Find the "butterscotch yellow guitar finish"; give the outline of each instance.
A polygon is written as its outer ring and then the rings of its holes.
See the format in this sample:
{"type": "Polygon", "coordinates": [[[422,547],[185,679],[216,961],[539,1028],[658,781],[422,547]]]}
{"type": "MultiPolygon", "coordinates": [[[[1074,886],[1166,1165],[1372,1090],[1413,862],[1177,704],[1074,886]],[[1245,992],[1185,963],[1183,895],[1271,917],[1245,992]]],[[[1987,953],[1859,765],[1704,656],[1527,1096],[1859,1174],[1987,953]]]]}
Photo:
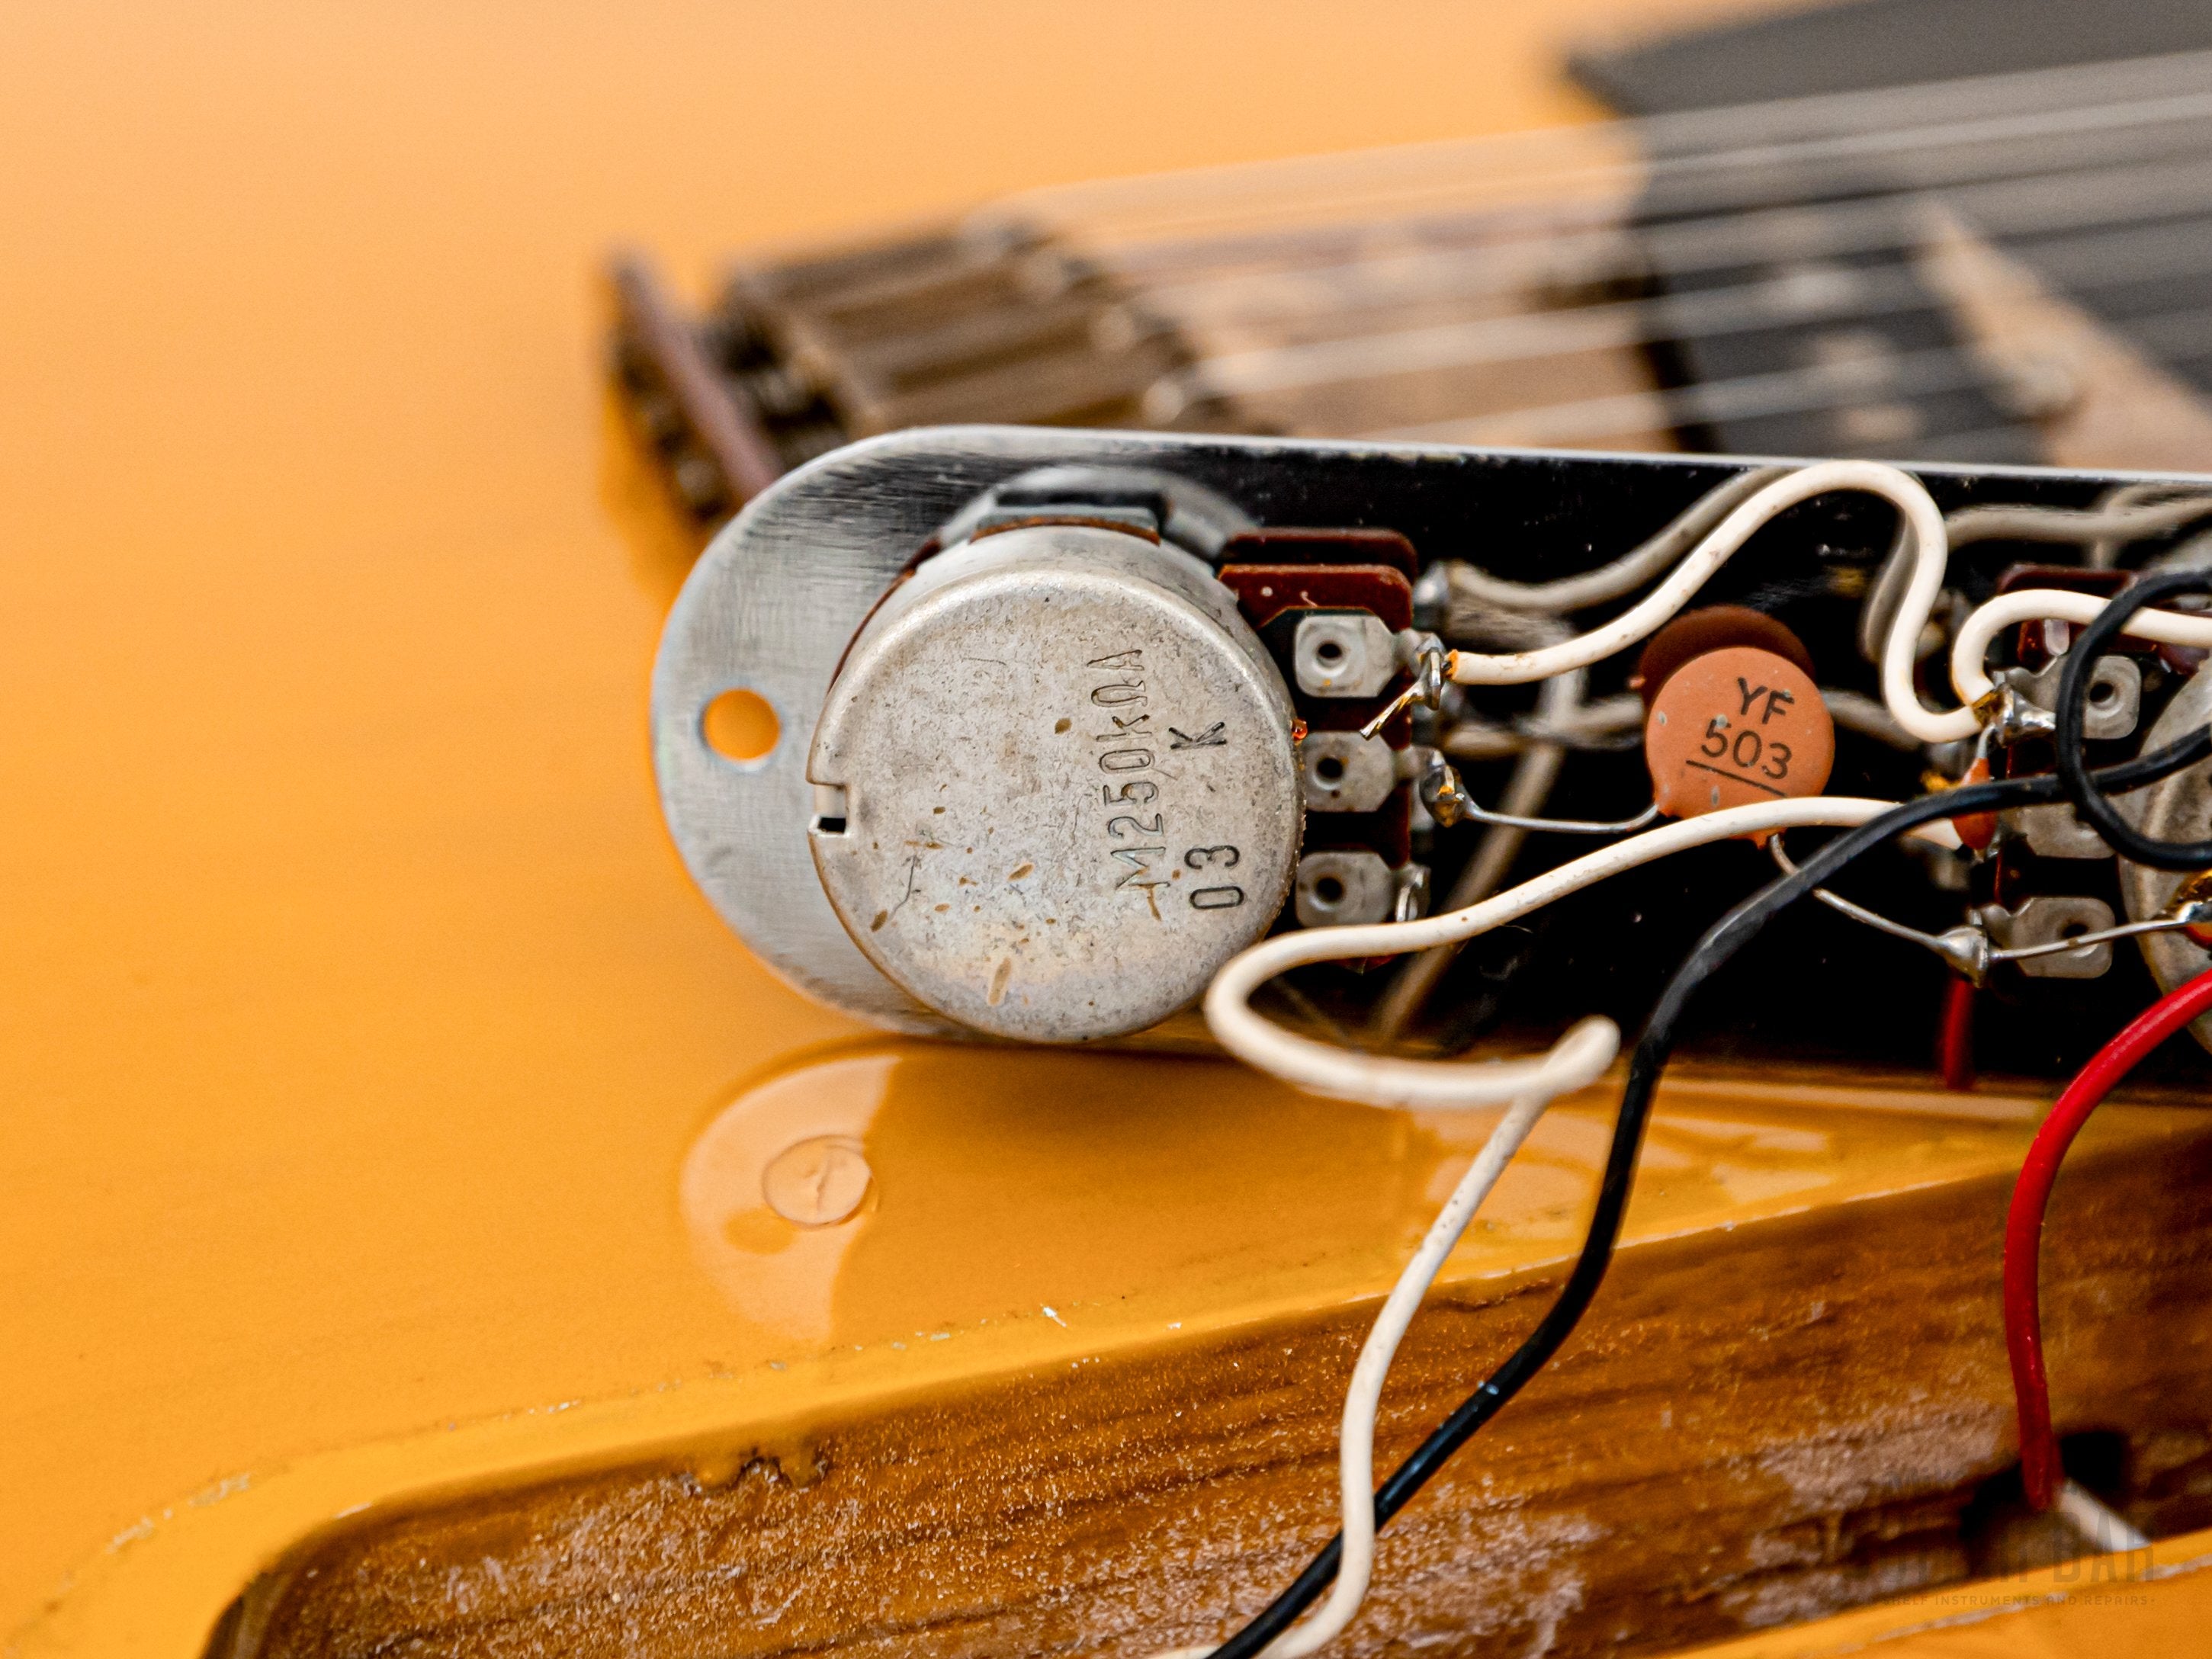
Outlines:
{"type": "MultiPolygon", "coordinates": [[[[0,861],[5,1091],[0,1138],[0,1626],[23,1656],[357,1651],[402,1632],[445,1651],[690,1651],[690,1590],[653,1579],[655,1539],[761,1577],[757,1603],[717,1638],[730,1651],[968,1630],[983,1651],[1201,1638],[1284,1577],[1332,1522],[1332,1419],[1360,1325],[1484,1127],[1305,1099],[1220,1063],[952,1049],[878,1041],[774,981],[708,911],[665,842],[647,769],[643,697],[653,641],[690,550],[605,406],[592,269],[611,242],[635,236],[702,271],[714,253],[1068,178],[1516,127],[1592,113],[1554,77],[1565,41],[1710,8],[1555,0],[1543,5],[991,5],[19,8],[0,57],[0,861]],[[1097,1526],[1033,1525],[1055,1436],[1090,1453],[1097,1526]],[[917,1581],[908,1518],[941,1498],[964,1530],[917,1581]],[[805,1528],[806,1497],[849,1499],[851,1554],[805,1528]],[[1182,1409],[1253,1455],[1213,1470],[1182,1409]]],[[[1505,1510],[1449,1543],[1489,1468],[1486,1442],[1384,1550],[1368,1642],[1509,1616],[1585,1641],[1578,1607],[1699,1641],[1744,1628],[1766,1603],[1661,1604],[1594,1539],[1676,1490],[1657,1413],[1680,1408],[1741,1451],[1750,1484],[1698,1489],[1742,1536],[1790,1535],[1819,1455],[1822,1365],[1899,1372],[1881,1406],[1908,1427],[1914,1398],[1961,1413],[1983,1464],[2003,1462],[1991,1209],[2039,1105],[1998,1093],[1962,1109],[1804,1081],[1680,1086],[1656,1130],[1615,1310],[1561,1383],[1589,1391],[1642,1498],[1547,1486],[1527,1459],[1583,1444],[1534,1389],[1500,1433],[1540,1547],[1492,1587],[1467,1549],[1512,1534],[1505,1510]],[[1838,1261],[1863,1202],[1906,1192],[1956,1255],[1937,1265],[1893,1237],[1889,1286],[1838,1328],[1865,1334],[1915,1295],[1960,1310],[1938,1375],[1850,1346],[1728,1404],[1648,1340],[1626,1370],[1600,1350],[1702,1274],[1750,1337],[1831,1296],[1806,1279],[1730,1279],[1731,1237],[1770,1263],[1838,1261]],[[1553,1569],[1583,1546],[1621,1568],[1553,1569]]],[[[1388,1456],[1521,1328],[1580,1228],[1610,1097],[1559,1112],[1451,1266],[1383,1423],[1388,1456]]],[[[2202,1218],[2164,1215],[2142,1173],[2212,1158],[2195,1120],[2128,1107],[2084,1142],[2085,1190],[2171,1231],[2127,1260],[2053,1250],[2061,1413],[2112,1378],[2092,1328],[2185,1280],[2202,1218]]],[[[2195,1314],[2179,1320],[2172,1371],[2130,1372],[2119,1427],[2197,1408],[2195,1314]]],[[[2112,1619],[2207,1617],[2212,1589],[2182,1575],[2112,1619]]],[[[1791,1618],[1867,1596],[1802,1587],[1791,1618]]],[[[1942,1581],[1939,1543],[1895,1586],[1942,1581]]],[[[1821,1653],[1816,1626],[1756,1652],[1821,1653]]],[[[2073,1633],[2063,1606],[2008,1621],[2073,1633]]]]}

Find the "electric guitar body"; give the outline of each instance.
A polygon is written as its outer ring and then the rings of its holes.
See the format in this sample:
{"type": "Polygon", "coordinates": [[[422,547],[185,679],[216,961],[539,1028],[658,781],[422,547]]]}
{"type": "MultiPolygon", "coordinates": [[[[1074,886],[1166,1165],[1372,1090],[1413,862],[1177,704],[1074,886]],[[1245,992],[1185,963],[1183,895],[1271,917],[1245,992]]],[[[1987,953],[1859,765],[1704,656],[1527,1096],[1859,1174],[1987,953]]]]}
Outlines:
{"type": "MultiPolygon", "coordinates": [[[[1345,1394],[1367,1328],[1499,1112],[1380,1108],[1303,1092],[1223,1054],[1188,1006],[1093,1040],[1028,1043],[983,1028],[1029,992],[994,958],[974,1019],[819,877],[822,835],[847,835],[865,786],[810,769],[817,724],[875,619],[932,562],[1024,537],[1104,538],[1114,558],[1197,562],[1232,594],[1217,621],[1280,677],[1301,743],[1361,721],[1299,676],[1307,612],[1443,629],[1476,568],[1524,584],[1602,565],[1744,472],[1715,454],[1899,459],[1939,508],[2161,511],[2207,489],[2212,426],[2192,328],[2193,226],[2212,215],[2212,74],[2174,57],[1620,125],[1059,187],[923,228],[749,256],[689,299],[635,257],[607,317],[584,298],[612,230],[690,272],[732,250],[823,221],[805,165],[770,222],[745,207],[714,76],[749,52],[834,89],[837,121],[884,147],[914,107],[846,73],[849,32],[699,15],[649,42],[568,18],[26,33],[20,218],[27,275],[0,329],[47,395],[1,416],[10,436],[8,1385],[0,1406],[0,1629],[29,1656],[1047,1653],[1141,1656],[1220,1640],[1296,1577],[1335,1528],[1345,1394]]],[[[1712,1000],[1666,1076],[1618,1248],[1587,1320],[1381,1537],[1371,1590],[1334,1653],[2185,1652],[2212,1615],[2212,1177],[2203,1054],[2185,1037],[2083,1132],[2050,1210],[2041,1316],[2068,1473],[2149,1540],[2101,1548],[2022,1503],[2000,1306],[2006,1203],[2062,1080],[2144,1003],[2193,969],[2192,944],[2013,945],[2111,970],[2090,977],[2007,969],[1978,1006],[1981,1077],[1937,1061],[1948,981],[1942,963],[1808,903],[1712,1000]]],[[[1437,820],[1410,757],[1446,757],[1493,799],[1535,750],[1565,754],[1548,811],[1632,812],[1652,787],[1624,672],[1593,678],[1572,737],[1524,696],[1475,695],[1379,728],[1390,757],[1363,806],[1305,785],[1266,888],[1227,836],[1101,864],[1161,905],[1252,920],[1253,938],[1382,871],[1380,920],[1580,849],[1437,820]]],[[[1631,1035],[1680,951],[1775,872],[1746,841],[1408,975],[1407,963],[1310,967],[1255,1003],[1282,1030],[1384,1054],[1477,1061],[1544,1041],[1601,1001],[1631,1035]]],[[[1565,1097],[1541,1121],[1449,1255],[1390,1371],[1375,1429],[1387,1471],[1505,1358],[1564,1285],[1596,1205],[1620,1073],[1565,1097]]],[[[1905,799],[1921,787],[1923,744],[1898,738],[1857,635],[1892,554],[1890,521],[1868,504],[1811,503],[1732,565],[1709,597],[1785,617],[1833,711],[1836,788],[1905,799]]],[[[2172,902],[2106,852],[2057,873],[2026,829],[1990,891],[1943,886],[1916,854],[1874,865],[1851,894],[1934,926],[1977,906],[2028,929],[2038,900],[2156,922],[2172,902]]],[[[2187,516],[2115,548],[2001,538],[1962,561],[1978,597],[2020,568],[2186,567],[2187,516]]],[[[1103,861],[1140,846],[1135,741],[1081,750],[1103,861]]],[[[878,42],[867,61],[980,108],[995,78],[933,35],[878,42]]],[[[1486,70],[1501,109],[1583,107],[1548,49],[1486,70]]],[[[2132,757],[2202,658],[2131,656],[2132,757]]],[[[1155,146],[1051,151],[1039,177],[1157,167],[1155,146]]],[[[1249,40],[1216,23],[1176,25],[1208,76],[1229,77],[1249,40]]],[[[1401,46],[1347,34],[1337,69],[1359,83],[1406,69],[1401,46]]],[[[945,146],[953,181],[846,223],[1000,182],[945,146]]],[[[2051,641],[2031,627],[1997,641],[2001,672],[2033,678],[2051,641]]],[[[1079,713],[1136,720],[1116,653],[1079,713]]],[[[1230,132],[1280,99],[1225,94],[1192,118],[1230,132]]],[[[1234,720],[1176,715],[1193,768],[1234,720]]],[[[1556,24],[1505,8],[1484,27],[1532,41],[1556,24]]],[[[1088,23],[1024,24],[1079,61],[1088,23]]]]}

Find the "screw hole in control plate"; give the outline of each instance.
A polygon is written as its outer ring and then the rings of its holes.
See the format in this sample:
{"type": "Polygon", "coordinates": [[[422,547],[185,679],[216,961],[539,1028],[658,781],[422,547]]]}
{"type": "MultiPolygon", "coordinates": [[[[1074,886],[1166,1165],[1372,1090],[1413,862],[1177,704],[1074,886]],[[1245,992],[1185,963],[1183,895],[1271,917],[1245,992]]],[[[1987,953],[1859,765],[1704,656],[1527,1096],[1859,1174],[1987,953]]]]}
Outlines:
{"type": "Polygon", "coordinates": [[[740,765],[759,765],[773,752],[781,735],[781,724],[774,708],[761,696],[745,688],[735,687],[722,691],[708,703],[701,714],[700,731],[707,745],[723,758],[740,765]]]}
{"type": "Polygon", "coordinates": [[[1342,902],[1346,896],[1346,890],[1341,879],[1333,875],[1323,875],[1315,882],[1313,891],[1314,897],[1325,906],[1333,907],[1342,902]]]}
{"type": "Polygon", "coordinates": [[[1327,756],[1319,759],[1315,765],[1315,775],[1322,784],[1334,785],[1342,780],[1345,769],[1343,761],[1336,756],[1327,756]]]}

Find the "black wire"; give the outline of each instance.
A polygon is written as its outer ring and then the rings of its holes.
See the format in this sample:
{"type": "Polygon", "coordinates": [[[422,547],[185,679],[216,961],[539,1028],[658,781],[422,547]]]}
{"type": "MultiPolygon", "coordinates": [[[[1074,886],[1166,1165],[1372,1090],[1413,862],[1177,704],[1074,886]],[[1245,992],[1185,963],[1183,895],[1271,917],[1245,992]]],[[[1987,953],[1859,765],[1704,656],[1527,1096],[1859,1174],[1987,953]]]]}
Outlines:
{"type": "Polygon", "coordinates": [[[2096,659],[2133,615],[2171,594],[2212,592],[2212,571],[2182,570],[2142,576],[2112,600],[2084,628],[2066,657],[2060,680],[2055,738],[2057,773],[2078,816],[2093,824],[2118,854],[2134,863],[2166,871],[2195,872],[2212,867],[2212,842],[2167,842],[2143,836],[2111,804],[2089,773],[2081,750],[2087,690],[2096,659]]]}
{"type": "MultiPolygon", "coordinates": [[[[1950,789],[1901,805],[1838,836],[1798,867],[1741,902],[1708,932],[1675,971],[1647,1020],[1635,1048],[1587,1239],[1560,1294],[1532,1333],[1389,1476],[1375,1495],[1375,1520],[1378,1530],[1547,1363],[1577,1327],[1605,1277],[1619,1236],[1656,1084],[1674,1047],[1676,1027],[1697,988],[1762,930],[1773,916],[1864,853],[1910,829],[1938,818],[2002,810],[2062,799],[2060,779],[2047,774],[1950,789]]],[[[1289,1588],[1213,1651],[1211,1659],[1253,1659],[1320,1595],[1337,1573],[1343,1543],[1340,1532],[1328,1543],[1289,1588]]],[[[2141,787],[2212,755],[2212,730],[2201,731],[2154,754],[2095,774],[2099,785],[2117,792],[2141,787]]]]}

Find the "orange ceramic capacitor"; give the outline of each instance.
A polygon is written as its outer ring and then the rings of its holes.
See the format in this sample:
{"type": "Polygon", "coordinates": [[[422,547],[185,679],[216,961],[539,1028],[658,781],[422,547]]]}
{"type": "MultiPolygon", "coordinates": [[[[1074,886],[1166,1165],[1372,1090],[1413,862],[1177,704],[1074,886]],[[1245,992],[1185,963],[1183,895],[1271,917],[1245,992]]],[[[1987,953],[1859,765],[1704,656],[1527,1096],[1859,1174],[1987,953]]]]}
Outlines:
{"type": "Polygon", "coordinates": [[[1814,681],[1796,661],[1759,646],[1735,645],[1701,653],[1674,668],[1652,694],[1645,732],[1645,750],[1657,807],[1669,817],[1686,817],[1759,801],[1814,795],[1825,788],[1834,758],[1833,725],[1814,681]]]}
{"type": "MultiPolygon", "coordinates": [[[[1960,814],[1951,820],[1963,846],[1976,853],[1986,851],[1994,842],[1998,827],[1998,817],[1995,812],[1960,814]]],[[[1988,759],[1978,757],[1959,782],[1961,787],[1987,782],[1992,776],[1988,759]]]]}

